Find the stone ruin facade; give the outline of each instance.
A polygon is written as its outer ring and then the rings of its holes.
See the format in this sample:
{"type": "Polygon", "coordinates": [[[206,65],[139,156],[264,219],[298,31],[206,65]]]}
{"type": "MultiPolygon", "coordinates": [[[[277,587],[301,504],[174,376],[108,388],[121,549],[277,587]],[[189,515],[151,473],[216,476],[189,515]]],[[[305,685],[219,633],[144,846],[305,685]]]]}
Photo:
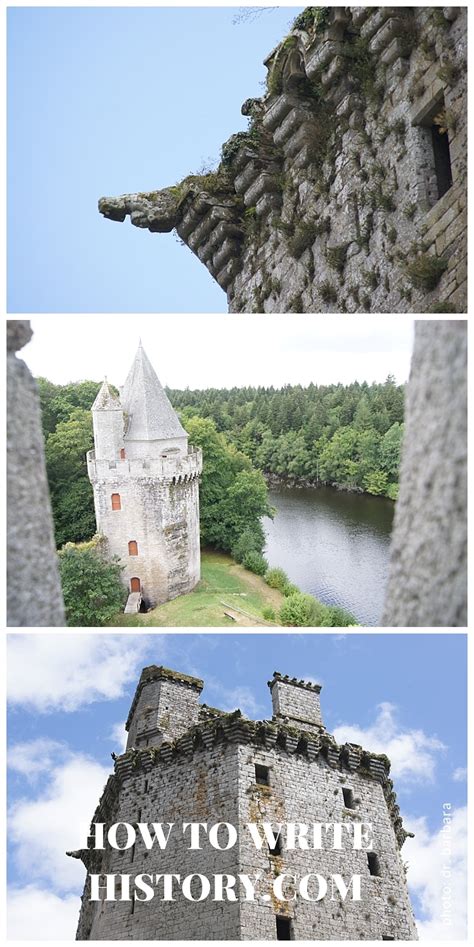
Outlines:
{"type": "Polygon", "coordinates": [[[168,399],[141,344],[120,395],[116,397],[105,380],[92,407],[95,449],[87,453],[88,475],[93,487],[97,529],[104,541],[107,556],[118,559],[123,568],[122,576],[129,593],[126,611],[137,612],[142,604],[148,609],[192,590],[200,578],[199,477],[202,470],[202,451],[188,444],[188,437],[168,399]]]}
{"type": "Polygon", "coordinates": [[[103,851],[86,848],[69,854],[82,860],[88,870],[77,932],[78,940],[372,940],[417,939],[400,850],[406,837],[389,772],[390,760],[353,744],[338,745],[322,723],[319,685],[274,674],[269,684],[274,711],[270,720],[249,721],[238,711],[229,714],[198,703],[204,681],[154,665],[143,669],[126,725],[129,736],[126,752],[115,758],[115,771],[107,783],[93,819],[94,824],[172,822],[179,827],[184,822],[229,822],[238,830],[238,845],[222,852],[204,844],[201,852],[190,851],[178,830],[164,851],[153,848],[148,852],[138,838],[133,848],[119,852],[107,845],[103,851]],[[290,872],[300,877],[312,871],[323,875],[338,872],[345,878],[357,872],[362,878],[362,901],[333,901],[328,897],[315,903],[300,898],[286,903],[273,897],[227,902],[185,900],[177,890],[174,901],[89,901],[90,874],[199,873],[255,874],[261,869],[266,888],[279,873],[290,872]],[[373,823],[374,849],[370,861],[366,850],[271,850],[265,843],[259,851],[245,831],[247,823],[351,823],[359,821],[373,823]]]}
{"type": "Polygon", "coordinates": [[[122,222],[128,215],[133,225],[160,233],[176,231],[226,293],[230,312],[466,312],[466,73],[467,7],[361,7],[310,7],[297,17],[290,33],[267,58],[267,92],[262,98],[246,100],[241,110],[249,119],[249,131],[236,133],[223,145],[221,163],[216,171],[188,177],[178,185],[151,192],[100,199],[98,208],[105,217],[122,222]]]}

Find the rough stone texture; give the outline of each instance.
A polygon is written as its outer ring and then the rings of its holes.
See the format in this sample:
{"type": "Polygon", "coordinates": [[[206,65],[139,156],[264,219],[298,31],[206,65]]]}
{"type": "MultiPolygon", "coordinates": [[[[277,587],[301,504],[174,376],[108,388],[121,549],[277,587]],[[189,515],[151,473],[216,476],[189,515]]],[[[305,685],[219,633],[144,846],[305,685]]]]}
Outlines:
{"type": "Polygon", "coordinates": [[[202,452],[188,445],[188,439],[143,349],[140,345],[120,399],[111,393],[105,380],[92,408],[95,449],[87,454],[88,472],[93,488],[98,532],[106,538],[108,556],[118,558],[123,567],[122,578],[131,593],[139,590],[132,587],[132,579],[139,579],[142,599],[149,608],[193,589],[200,578],[199,477],[202,467],[202,452]],[[113,506],[113,495],[119,495],[118,509],[113,506]],[[136,554],[130,551],[130,542],[136,543],[136,554]]]}
{"type": "Polygon", "coordinates": [[[271,689],[273,713],[275,718],[281,718],[285,721],[294,724],[304,721],[306,726],[310,725],[318,728],[322,726],[319,695],[321,686],[283,677],[275,672],[274,678],[269,684],[271,689]]]}
{"type": "Polygon", "coordinates": [[[465,626],[467,622],[467,323],[459,321],[420,321],[416,323],[415,343],[406,403],[406,424],[400,475],[400,494],[396,505],[387,594],[382,624],[389,626],[465,626]]]}
{"type": "Polygon", "coordinates": [[[7,467],[8,489],[7,522],[7,626],[64,626],[66,622],[58,570],[51,511],[45,464],[39,395],[36,385],[26,364],[15,356],[15,352],[26,344],[33,335],[27,320],[9,320],[7,324],[7,467]]]}
{"type": "Polygon", "coordinates": [[[180,737],[189,727],[198,722],[199,712],[199,696],[203,687],[203,681],[184,674],[178,674],[163,667],[151,667],[143,669],[126,724],[128,733],[127,750],[151,745],[158,746],[164,741],[170,742],[180,737]]]}
{"type": "Polygon", "coordinates": [[[228,714],[196,704],[203,681],[152,666],[143,671],[127,724],[130,733],[136,732],[143,720],[144,700],[158,726],[146,732],[147,748],[131,748],[115,760],[115,773],[109,779],[92,822],[174,822],[176,830],[165,851],[147,851],[140,840],[128,851],[118,852],[107,846],[104,852],[85,849],[70,854],[82,859],[89,873],[180,873],[182,877],[197,872],[207,875],[263,872],[256,902],[188,902],[177,892],[175,902],[161,902],[158,897],[148,902],[89,902],[90,880],[86,879],[77,934],[79,940],[276,940],[276,915],[291,918],[293,940],[417,939],[400,850],[406,837],[389,774],[389,760],[351,744],[338,746],[319,718],[319,686],[289,680],[276,673],[269,685],[274,696],[276,689],[306,713],[298,727],[282,722],[280,716],[261,722],[246,721],[238,711],[228,714]],[[258,852],[244,825],[265,822],[275,824],[289,822],[372,822],[374,849],[380,861],[380,876],[370,875],[366,851],[353,851],[347,840],[343,850],[284,850],[272,855],[266,845],[258,852]],[[262,899],[277,874],[287,871],[302,876],[314,871],[325,877],[338,872],[347,880],[353,873],[362,875],[362,900],[306,902],[300,897],[290,903],[262,899]],[[204,840],[202,851],[189,851],[182,835],[182,822],[230,822],[238,830],[238,844],[227,851],[217,851],[204,840]],[[269,769],[268,786],[257,782],[256,764],[269,769]],[[342,790],[352,790],[352,806],[348,808],[342,790]],[[166,702],[170,715],[160,727],[166,702]],[[315,718],[321,722],[315,731],[315,718]],[[192,711],[186,726],[191,701],[192,711]]]}
{"type": "Polygon", "coordinates": [[[241,108],[250,119],[250,131],[233,136],[223,146],[221,163],[216,173],[190,176],[174,188],[99,200],[99,210],[107,218],[123,221],[128,214],[133,224],[155,232],[175,229],[226,292],[230,311],[277,312],[427,312],[466,312],[466,7],[336,7],[308,8],[299,24],[267,59],[269,92],[261,99],[248,99],[241,108]],[[449,140],[453,185],[440,197],[431,128],[434,118],[438,137],[449,140]],[[317,23],[309,11],[319,10],[317,23]]]}

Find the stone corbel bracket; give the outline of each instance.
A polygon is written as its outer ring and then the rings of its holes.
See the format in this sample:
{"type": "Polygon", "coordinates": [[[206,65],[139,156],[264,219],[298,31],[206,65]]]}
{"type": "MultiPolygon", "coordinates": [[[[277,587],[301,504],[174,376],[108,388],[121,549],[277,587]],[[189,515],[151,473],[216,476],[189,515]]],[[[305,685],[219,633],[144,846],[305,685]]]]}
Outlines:
{"type": "Polygon", "coordinates": [[[168,233],[175,230],[179,236],[199,258],[219,284],[225,291],[237,271],[244,231],[243,225],[244,205],[235,192],[210,194],[206,191],[191,187],[183,194],[178,186],[153,192],[129,194],[118,197],[105,197],[100,199],[98,205],[100,213],[107,218],[122,223],[128,215],[133,226],[146,229],[153,233],[168,233]]]}

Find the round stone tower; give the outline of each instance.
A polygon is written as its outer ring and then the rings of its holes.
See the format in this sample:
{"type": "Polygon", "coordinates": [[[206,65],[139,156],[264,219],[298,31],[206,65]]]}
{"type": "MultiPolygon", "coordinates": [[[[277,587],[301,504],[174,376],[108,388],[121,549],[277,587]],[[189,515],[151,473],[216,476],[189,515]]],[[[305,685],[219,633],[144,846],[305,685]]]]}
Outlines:
{"type": "Polygon", "coordinates": [[[93,487],[97,529],[106,539],[110,557],[118,557],[123,568],[123,580],[130,593],[126,610],[137,611],[141,600],[149,607],[162,603],[193,589],[200,577],[199,508],[199,478],[202,468],[202,452],[188,445],[188,438],[140,342],[138,350],[119,399],[111,391],[105,379],[92,408],[95,449],[87,454],[88,474],[93,487]]]}

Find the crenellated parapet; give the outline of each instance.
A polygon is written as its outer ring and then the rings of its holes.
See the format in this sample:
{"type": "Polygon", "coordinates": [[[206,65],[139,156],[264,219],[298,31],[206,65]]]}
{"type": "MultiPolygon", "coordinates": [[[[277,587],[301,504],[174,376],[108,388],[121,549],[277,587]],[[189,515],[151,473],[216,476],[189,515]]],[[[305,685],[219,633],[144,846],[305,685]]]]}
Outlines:
{"type": "Polygon", "coordinates": [[[466,300],[466,8],[394,7],[310,7],[297,17],[290,33],[267,58],[267,93],[260,99],[246,99],[241,111],[249,118],[249,131],[236,133],[223,146],[218,170],[202,175],[191,175],[175,187],[99,200],[101,214],[158,232],[176,231],[227,293],[231,311],[420,311],[465,312],[466,300]]]}
{"type": "Polygon", "coordinates": [[[284,754],[304,756],[310,764],[321,760],[331,768],[350,773],[358,773],[381,784],[387,802],[398,843],[400,848],[408,834],[404,829],[392,782],[389,777],[390,761],[385,755],[371,753],[354,744],[339,745],[330,734],[322,730],[319,736],[315,736],[314,731],[269,721],[251,721],[242,716],[240,710],[230,713],[222,712],[191,727],[178,740],[162,742],[159,747],[133,748],[115,759],[115,776],[119,782],[126,781],[132,777],[150,773],[157,766],[168,766],[180,759],[191,759],[197,754],[211,750],[221,744],[245,744],[268,750],[274,749],[284,754]]]}
{"type": "Polygon", "coordinates": [[[113,460],[97,459],[94,449],[88,452],[87,457],[88,477],[93,484],[98,481],[111,481],[117,484],[122,479],[127,480],[132,477],[159,479],[169,483],[184,483],[198,478],[202,471],[202,450],[189,445],[187,454],[166,454],[162,457],[119,459],[113,460]]]}

